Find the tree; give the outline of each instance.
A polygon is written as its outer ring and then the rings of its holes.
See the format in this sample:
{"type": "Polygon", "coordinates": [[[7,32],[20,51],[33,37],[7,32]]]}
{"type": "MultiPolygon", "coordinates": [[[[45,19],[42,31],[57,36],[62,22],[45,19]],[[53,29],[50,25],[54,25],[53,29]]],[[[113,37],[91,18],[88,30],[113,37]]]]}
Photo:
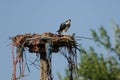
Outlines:
{"type": "MultiPolygon", "coordinates": [[[[75,80],[120,80],[120,65],[119,60],[115,57],[113,56],[105,58],[105,57],[102,55],[106,53],[101,52],[99,56],[98,53],[100,52],[95,52],[95,50],[92,46],[91,48],[90,46],[89,51],[85,51],[88,53],[86,54],[81,54],[80,59],[80,63],[78,63],[78,69],[77,73],[80,76],[76,79],[75,78],[76,73],[72,73],[74,74],[74,78],[75,80]]],[[[116,44],[112,44],[111,38],[114,38],[112,37],[109,36],[111,35],[108,35],[107,31],[102,25],[99,29],[99,33],[98,34],[95,30],[91,29],[91,32],[94,40],[98,45],[103,47],[104,48],[110,53],[110,52],[117,55],[119,58],[120,56],[120,28],[117,24],[115,28],[114,26],[114,35],[115,35],[114,39],[115,43],[116,44]]],[[[69,80],[69,78],[68,69],[66,69],[66,74],[64,78],[61,78],[60,74],[59,76],[60,80],[69,80]]]]}
{"type": "Polygon", "coordinates": [[[119,76],[120,72],[120,71],[117,60],[113,57],[109,57],[108,59],[105,59],[102,54],[99,56],[97,54],[91,46],[90,49],[90,50],[87,55],[81,55],[80,60],[82,61],[79,63],[79,67],[78,74],[82,77],[83,77],[84,80],[120,80],[119,76]]]}
{"type": "Polygon", "coordinates": [[[99,28],[99,32],[100,32],[98,36],[98,34],[95,30],[91,29],[92,35],[94,40],[97,44],[102,45],[105,49],[113,52],[113,53],[118,55],[118,56],[120,60],[120,26],[118,25],[117,24],[114,28],[114,37],[110,37],[107,33],[106,29],[102,26],[99,28]],[[115,42],[115,44],[112,44],[111,39],[112,38],[113,38],[115,42]]]}

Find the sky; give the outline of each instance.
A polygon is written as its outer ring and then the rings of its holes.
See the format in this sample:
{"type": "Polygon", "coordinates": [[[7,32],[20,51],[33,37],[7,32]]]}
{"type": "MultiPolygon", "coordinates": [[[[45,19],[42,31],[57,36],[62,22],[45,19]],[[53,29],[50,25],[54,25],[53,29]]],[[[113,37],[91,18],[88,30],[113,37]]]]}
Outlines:
{"type": "MultiPolygon", "coordinates": [[[[112,20],[113,20],[118,24],[120,24],[120,9],[119,11],[120,5],[120,0],[0,0],[0,73],[0,79],[3,80],[10,80],[12,75],[12,65],[11,46],[7,44],[9,44],[12,42],[9,38],[9,36],[15,36],[18,34],[33,33],[37,33],[41,34],[45,32],[49,32],[56,33],[56,32],[59,28],[60,24],[68,19],[71,19],[71,26],[67,33],[68,34],[76,33],[76,35],[86,37],[92,37],[91,34],[90,29],[93,29],[98,30],[101,25],[102,25],[107,29],[109,34],[112,36],[112,30],[110,25],[112,20]]],[[[59,72],[63,75],[65,74],[63,70],[67,67],[66,62],[66,61],[62,55],[58,53],[59,54],[53,54],[52,61],[53,78],[54,80],[58,80],[57,73],[58,72],[59,72]]],[[[39,70],[37,70],[34,66],[30,66],[31,72],[31,73],[26,72],[26,74],[31,75],[24,78],[22,79],[24,80],[39,80],[39,70]]],[[[94,45],[94,42],[89,40],[80,40],[82,41],[78,41],[87,48],[94,45]]],[[[30,57],[34,58],[36,54],[32,54],[27,53],[26,55],[32,55],[30,57]]]]}

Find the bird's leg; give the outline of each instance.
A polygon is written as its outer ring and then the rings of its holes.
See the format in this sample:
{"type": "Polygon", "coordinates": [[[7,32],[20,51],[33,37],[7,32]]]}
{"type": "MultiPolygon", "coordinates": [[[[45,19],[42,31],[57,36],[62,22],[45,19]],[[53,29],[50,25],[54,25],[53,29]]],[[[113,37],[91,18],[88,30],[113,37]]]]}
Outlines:
{"type": "Polygon", "coordinates": [[[66,35],[66,33],[64,29],[63,32],[64,38],[66,35]]]}

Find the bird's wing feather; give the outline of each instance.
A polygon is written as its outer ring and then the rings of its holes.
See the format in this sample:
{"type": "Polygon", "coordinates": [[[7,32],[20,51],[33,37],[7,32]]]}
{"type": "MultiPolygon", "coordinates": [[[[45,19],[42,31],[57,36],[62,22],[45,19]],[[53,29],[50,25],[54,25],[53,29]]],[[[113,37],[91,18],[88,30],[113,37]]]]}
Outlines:
{"type": "Polygon", "coordinates": [[[63,22],[60,26],[59,32],[60,31],[61,31],[65,29],[66,26],[63,22]]]}

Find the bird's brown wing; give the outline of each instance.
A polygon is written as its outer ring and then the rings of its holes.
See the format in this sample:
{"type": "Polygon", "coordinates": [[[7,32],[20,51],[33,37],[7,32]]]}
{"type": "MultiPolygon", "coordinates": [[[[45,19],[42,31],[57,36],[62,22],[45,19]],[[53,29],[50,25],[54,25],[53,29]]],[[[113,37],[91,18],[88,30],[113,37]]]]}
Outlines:
{"type": "Polygon", "coordinates": [[[60,32],[64,30],[66,26],[65,24],[61,24],[59,30],[60,32]]]}

